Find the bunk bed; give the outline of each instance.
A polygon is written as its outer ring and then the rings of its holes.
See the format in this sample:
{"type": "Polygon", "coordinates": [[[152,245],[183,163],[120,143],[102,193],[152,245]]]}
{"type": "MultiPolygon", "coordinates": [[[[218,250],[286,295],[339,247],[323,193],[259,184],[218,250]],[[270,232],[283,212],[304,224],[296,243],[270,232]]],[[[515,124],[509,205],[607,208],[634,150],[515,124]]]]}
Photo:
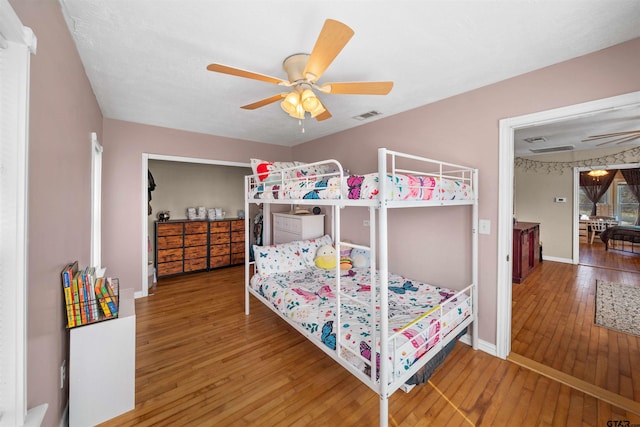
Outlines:
{"type": "Polygon", "coordinates": [[[378,152],[378,172],[361,175],[349,175],[338,161],[332,159],[313,163],[289,162],[268,162],[252,159],[253,175],[247,176],[245,182],[245,212],[249,212],[252,204],[260,205],[265,219],[264,246],[250,246],[250,223],[245,226],[245,314],[249,314],[250,294],[262,302],[380,396],[380,426],[388,425],[388,397],[400,388],[406,391],[429,375],[451,349],[456,340],[471,329],[471,344],[477,350],[478,206],[477,189],[478,173],[476,169],[380,148],[378,152]],[[448,289],[416,281],[388,271],[388,209],[466,206],[472,210],[471,223],[466,225],[471,236],[471,283],[463,289],[448,289]],[[269,228],[270,208],[272,204],[322,206],[331,208],[331,234],[314,239],[270,245],[269,228]],[[370,235],[368,245],[341,241],[341,209],[350,206],[364,206],[369,208],[370,235]],[[325,270],[314,265],[316,250],[327,245],[335,246],[335,268],[325,270]],[[346,269],[340,269],[340,254],[346,249],[366,254],[365,261],[346,269]]]}

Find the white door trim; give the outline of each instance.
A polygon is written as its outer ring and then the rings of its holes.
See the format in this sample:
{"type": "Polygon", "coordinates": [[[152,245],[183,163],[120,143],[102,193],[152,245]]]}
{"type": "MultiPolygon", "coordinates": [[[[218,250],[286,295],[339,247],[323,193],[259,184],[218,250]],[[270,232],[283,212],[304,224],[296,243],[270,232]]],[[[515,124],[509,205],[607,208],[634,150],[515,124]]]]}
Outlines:
{"type": "Polygon", "coordinates": [[[135,298],[144,297],[148,296],[149,283],[148,282],[148,264],[149,260],[148,253],[149,236],[148,227],[148,199],[147,194],[148,160],[159,160],[180,162],[204,164],[224,166],[246,167],[250,167],[250,163],[237,162],[178,156],[146,153],[142,153],[141,181],[142,189],[142,236],[141,240],[142,246],[142,261],[141,265],[142,269],[142,291],[135,293],[135,298]]]}
{"type": "Polygon", "coordinates": [[[613,110],[640,106],[640,91],[627,94],[593,101],[501,120],[499,122],[499,202],[498,225],[498,262],[496,346],[497,356],[505,359],[511,351],[511,341],[512,265],[511,261],[512,243],[514,156],[514,133],[517,129],[531,126],[535,126],[594,115],[613,110]]]}

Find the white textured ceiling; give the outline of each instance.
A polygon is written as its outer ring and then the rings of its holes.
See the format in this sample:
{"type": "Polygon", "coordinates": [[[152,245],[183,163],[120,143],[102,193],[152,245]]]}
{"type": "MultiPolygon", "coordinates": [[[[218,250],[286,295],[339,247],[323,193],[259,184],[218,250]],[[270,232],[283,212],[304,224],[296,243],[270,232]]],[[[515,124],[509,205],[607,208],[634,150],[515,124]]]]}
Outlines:
{"type": "Polygon", "coordinates": [[[367,123],[486,85],[640,37],[640,0],[592,0],[406,1],[298,1],[134,0],[60,0],[62,9],[104,117],[196,132],[291,146],[367,123]],[[323,122],[306,119],[303,134],[297,120],[286,115],[277,103],[249,112],[238,107],[280,93],[281,86],[207,71],[207,64],[218,63],[286,79],[281,62],[292,53],[310,52],[326,18],[336,19],[350,26],[356,33],[319,81],[395,81],[394,88],[388,96],[320,95],[333,117],[323,122]],[[351,117],[376,109],[383,114],[364,123],[351,117]]]}

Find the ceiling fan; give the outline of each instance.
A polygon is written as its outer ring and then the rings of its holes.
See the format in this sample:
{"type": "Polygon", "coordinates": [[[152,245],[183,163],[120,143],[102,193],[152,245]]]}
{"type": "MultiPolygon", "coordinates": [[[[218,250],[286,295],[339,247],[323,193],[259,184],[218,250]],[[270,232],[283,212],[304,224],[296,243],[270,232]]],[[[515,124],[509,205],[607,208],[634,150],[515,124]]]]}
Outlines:
{"type": "Polygon", "coordinates": [[[326,94],[387,95],[393,87],[393,82],[343,82],[318,84],[319,79],[355,33],[350,27],[336,20],[327,19],[317,39],[311,54],[300,53],[289,56],[283,62],[283,69],[287,72],[288,80],[281,79],[220,64],[209,64],[207,70],[262,81],[290,88],[290,92],[284,92],[241,107],[248,110],[253,110],[281,100],[281,108],[292,117],[303,120],[307,113],[318,121],[322,121],[333,117],[316,95],[314,90],[326,94]]]}
{"type": "Polygon", "coordinates": [[[629,131],[617,132],[606,134],[589,136],[581,142],[590,142],[598,140],[606,140],[606,141],[596,144],[596,146],[600,146],[613,143],[619,144],[636,140],[636,139],[640,139],[640,130],[633,130],[629,131]]]}

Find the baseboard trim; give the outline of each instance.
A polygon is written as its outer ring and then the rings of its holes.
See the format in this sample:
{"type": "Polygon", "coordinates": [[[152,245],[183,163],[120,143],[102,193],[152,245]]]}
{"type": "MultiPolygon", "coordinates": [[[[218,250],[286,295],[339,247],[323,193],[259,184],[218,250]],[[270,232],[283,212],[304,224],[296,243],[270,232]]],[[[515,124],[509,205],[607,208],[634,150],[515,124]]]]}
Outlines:
{"type": "MultiPolygon", "coordinates": [[[[478,341],[478,349],[495,357],[497,357],[497,349],[495,345],[480,339],[478,341]]],[[[467,345],[472,346],[472,342],[470,334],[465,334],[467,335],[462,336],[459,341],[467,345]]]]}
{"type": "Polygon", "coordinates": [[[517,354],[512,353],[506,358],[511,362],[575,389],[619,408],[640,416],[640,403],[622,396],[569,375],[517,354]]]}

